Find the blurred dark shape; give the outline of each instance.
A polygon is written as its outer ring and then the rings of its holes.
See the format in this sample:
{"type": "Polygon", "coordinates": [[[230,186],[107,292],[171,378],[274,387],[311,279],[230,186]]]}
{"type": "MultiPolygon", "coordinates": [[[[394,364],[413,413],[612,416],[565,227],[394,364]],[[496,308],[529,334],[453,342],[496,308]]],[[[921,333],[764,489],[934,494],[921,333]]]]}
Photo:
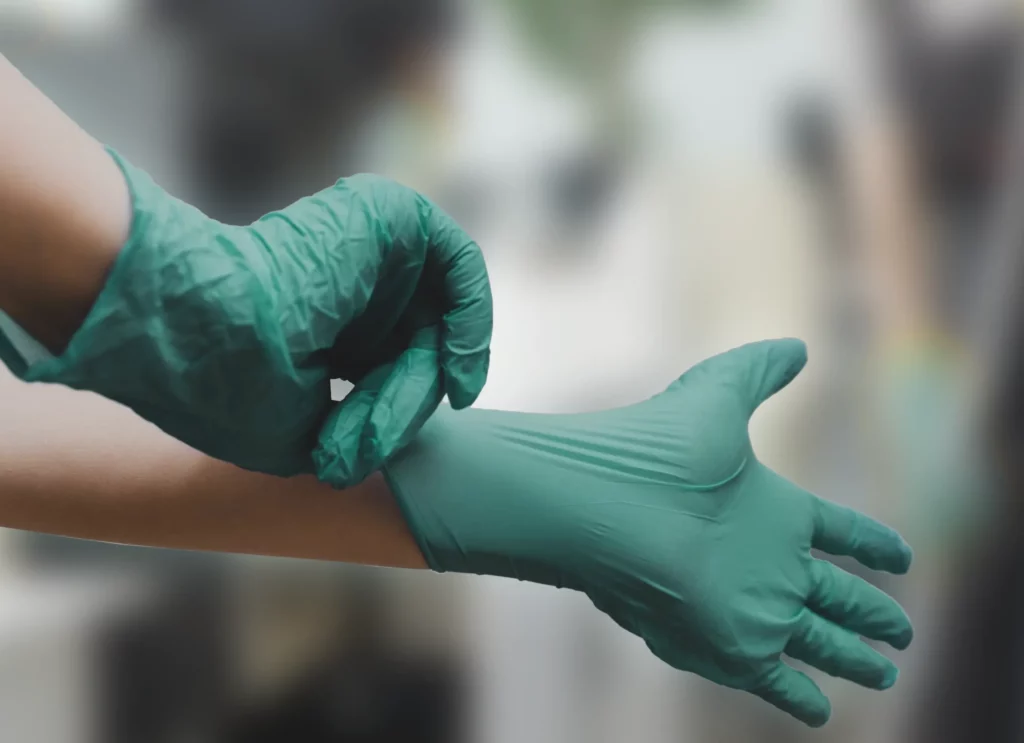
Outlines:
{"type": "MultiPolygon", "coordinates": [[[[595,231],[600,230],[621,181],[625,151],[601,140],[568,146],[548,155],[540,165],[530,169],[527,187],[534,204],[538,207],[536,217],[547,233],[541,247],[547,257],[557,260],[585,259],[600,242],[595,239],[595,231]]],[[[438,189],[436,196],[447,212],[471,234],[501,211],[510,184],[486,171],[468,168],[454,174],[438,189]]],[[[484,246],[484,250],[494,250],[493,246],[484,246]]]]}
{"type": "Polygon", "coordinates": [[[574,153],[554,161],[547,167],[546,182],[547,203],[552,210],[556,223],[561,231],[567,234],[577,234],[586,232],[607,205],[618,174],[613,158],[607,153],[597,150],[589,150],[581,153],[574,153]]]}
{"type": "Polygon", "coordinates": [[[153,0],[160,17],[190,43],[194,81],[191,105],[193,159],[197,169],[197,195],[204,209],[227,222],[246,222],[334,182],[340,176],[351,174],[356,138],[383,95],[430,69],[430,60],[457,29],[455,0],[295,0],[285,3],[274,0],[153,0]]]}
{"type": "Polygon", "coordinates": [[[548,157],[541,167],[537,184],[541,207],[539,214],[547,235],[543,241],[544,259],[564,270],[572,270],[578,267],[580,261],[592,260],[594,252],[602,248],[603,244],[598,237],[605,228],[607,215],[612,206],[616,190],[621,183],[623,151],[612,142],[599,140],[568,148],[548,157]]]}
{"type": "Polygon", "coordinates": [[[486,176],[478,170],[472,168],[456,174],[441,184],[436,193],[437,201],[470,235],[475,234],[481,225],[485,225],[493,216],[493,208],[502,194],[486,176]]]}
{"type": "MultiPolygon", "coordinates": [[[[915,33],[906,3],[894,3],[882,11],[895,21],[894,38],[903,39],[908,106],[914,131],[920,139],[917,151],[933,205],[946,209],[946,223],[960,224],[952,245],[969,263],[984,264],[984,276],[998,277],[1002,287],[985,286],[999,301],[981,303],[985,316],[977,318],[976,328],[1000,328],[998,343],[992,348],[980,348],[976,337],[970,342],[990,382],[980,424],[984,435],[986,465],[994,473],[991,512],[984,535],[976,536],[959,556],[937,646],[944,650],[939,665],[932,671],[911,740],[932,743],[1013,743],[1024,740],[1024,716],[1020,713],[1024,690],[1024,477],[1020,462],[1024,437],[1024,273],[1019,257],[1024,251],[1024,220],[1015,217],[1006,230],[1004,208],[1020,214],[1019,198],[1024,191],[1024,118],[1020,116],[1022,26],[1012,7],[957,43],[944,45],[915,33]]],[[[954,270],[960,283],[966,283],[965,274],[954,270]]]]}
{"type": "Polygon", "coordinates": [[[155,606],[143,616],[129,616],[109,627],[94,652],[102,659],[99,693],[101,714],[99,739],[106,743],[171,743],[175,741],[216,737],[226,718],[228,706],[228,625],[221,594],[215,581],[193,581],[184,592],[180,587],[164,591],[155,606]]]}
{"type": "Polygon", "coordinates": [[[116,574],[127,569],[156,578],[154,603],[143,613],[132,612],[113,621],[101,635],[94,654],[100,677],[97,685],[99,738],[104,743],[169,743],[184,739],[208,738],[220,729],[227,716],[230,632],[223,557],[214,555],[148,549],[32,534],[25,541],[25,556],[33,568],[65,570],[73,568],[100,574],[107,570],[116,574]]]}
{"type": "MultiPolygon", "coordinates": [[[[1018,104],[1024,103],[1024,78],[1017,77],[1014,86],[1016,108],[1010,121],[1006,160],[999,181],[1003,189],[993,209],[988,272],[1000,284],[987,287],[997,301],[985,304],[977,327],[994,328],[994,345],[977,349],[989,383],[981,421],[990,466],[994,472],[993,512],[984,537],[974,541],[955,578],[945,633],[939,640],[946,653],[932,681],[920,713],[921,723],[913,740],[931,743],[960,743],[983,741],[1015,743],[1024,739],[1024,715],[1020,714],[1024,690],[1024,504],[1024,468],[1021,457],[1024,447],[1024,303],[1024,216],[1019,200],[1024,193],[1024,115],[1018,104]]],[[[1024,71],[1018,62],[1015,72],[1024,71]]]]}
{"type": "Polygon", "coordinates": [[[29,540],[29,557],[36,570],[75,564],[85,571],[124,570],[126,565],[153,576],[153,601],[115,618],[101,631],[91,656],[97,672],[91,692],[96,702],[97,740],[106,743],[176,743],[185,739],[215,743],[378,743],[458,743],[463,740],[465,683],[459,659],[441,650],[420,653],[394,647],[384,627],[395,627],[386,593],[376,570],[348,571],[333,587],[341,596],[344,616],[338,624],[339,639],[274,695],[253,706],[241,707],[235,693],[233,632],[230,581],[221,558],[201,554],[137,548],[36,536],[29,540]]]}
{"type": "Polygon", "coordinates": [[[846,356],[860,354],[870,331],[868,319],[858,298],[851,290],[849,278],[853,273],[854,257],[851,244],[854,233],[851,197],[847,187],[848,182],[842,162],[842,148],[836,111],[827,97],[815,91],[809,91],[796,96],[789,108],[784,127],[788,142],[788,150],[807,186],[807,194],[815,210],[817,241],[826,255],[832,290],[828,295],[830,305],[827,309],[831,317],[836,336],[844,341],[834,354],[846,356]]]}
{"type": "Polygon", "coordinates": [[[875,11],[894,104],[906,127],[908,145],[927,222],[937,226],[933,248],[943,320],[960,331],[964,315],[978,300],[976,289],[982,252],[989,248],[986,239],[1001,169],[1008,155],[1014,106],[1016,102],[1015,81],[1024,31],[1017,4],[1009,0],[963,6],[968,10],[956,20],[938,18],[948,4],[905,0],[874,0],[871,6],[875,11]]]}
{"type": "Polygon", "coordinates": [[[321,673],[308,679],[271,709],[261,710],[244,718],[223,741],[230,743],[391,743],[398,741],[413,743],[458,743],[456,719],[458,688],[451,668],[438,662],[401,658],[370,659],[338,659],[321,673]]]}
{"type": "Polygon", "coordinates": [[[825,245],[838,248],[848,241],[848,197],[840,156],[841,145],[838,138],[836,114],[826,98],[812,92],[797,96],[789,110],[785,128],[788,140],[788,148],[800,172],[807,180],[811,187],[809,191],[824,221],[825,245]]]}
{"type": "Polygon", "coordinates": [[[224,741],[230,743],[388,743],[407,741],[414,743],[459,743],[463,738],[461,730],[463,694],[460,671],[450,657],[417,657],[392,651],[382,631],[387,608],[380,586],[368,575],[351,587],[346,638],[339,651],[324,657],[318,669],[277,703],[265,709],[247,711],[239,715],[224,741]]]}
{"type": "MultiPolygon", "coordinates": [[[[1021,701],[1024,697],[1024,675],[1022,669],[1024,644],[1024,514],[1014,513],[998,520],[998,531],[989,534],[973,554],[964,557],[958,575],[950,577],[955,588],[945,622],[945,631],[938,636],[937,647],[942,649],[941,664],[927,682],[925,699],[918,714],[919,722],[911,740],[923,743],[1016,743],[1024,739],[1024,717],[1021,713],[1021,701]]],[[[1011,489],[1018,504],[1024,484],[1023,472],[1016,472],[1011,489]]]]}
{"type": "MultiPolygon", "coordinates": [[[[927,17],[927,5],[916,0],[875,0],[872,5],[881,35],[892,104],[904,124],[926,221],[939,227],[927,248],[940,277],[938,312],[953,333],[965,333],[963,314],[981,300],[971,279],[989,255],[994,202],[1004,179],[1008,153],[1024,142],[1024,121],[1016,116],[1022,35],[1018,12],[1009,3],[969,27],[940,27],[927,17]]],[[[1004,295],[1015,298],[995,309],[996,316],[982,320],[986,325],[1011,323],[1012,330],[1002,343],[1003,358],[982,360],[996,366],[997,384],[985,427],[990,434],[990,465],[1006,477],[993,497],[998,499],[996,529],[958,555],[949,604],[940,620],[939,654],[920,706],[914,709],[910,740],[931,743],[1013,743],[1024,740],[1024,718],[1019,709],[1024,693],[1024,543],[1024,469],[1018,464],[1024,439],[1024,323],[1024,274],[1014,276],[1015,288],[1004,295]]],[[[842,160],[828,107],[812,96],[797,102],[789,122],[792,150],[817,200],[827,250],[849,245],[851,195],[844,192],[842,160]]],[[[1024,194],[1024,161],[1013,164],[1012,179],[1024,194]]],[[[1015,252],[1024,251],[1024,231],[1009,237],[1015,252]]]]}
{"type": "Polygon", "coordinates": [[[927,5],[916,0],[873,0],[895,98],[908,122],[923,184],[932,191],[932,195],[958,206],[966,202],[988,204],[997,167],[1004,157],[1016,59],[1020,50],[1021,27],[1014,3],[1005,3],[959,33],[928,20],[927,5]]]}

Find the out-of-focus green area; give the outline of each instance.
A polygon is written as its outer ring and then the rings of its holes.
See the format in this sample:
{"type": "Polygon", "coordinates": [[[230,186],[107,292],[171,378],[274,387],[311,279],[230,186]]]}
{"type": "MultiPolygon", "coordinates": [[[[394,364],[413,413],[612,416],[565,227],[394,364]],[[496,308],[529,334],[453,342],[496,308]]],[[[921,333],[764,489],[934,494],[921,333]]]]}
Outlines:
{"type": "Polygon", "coordinates": [[[607,66],[601,63],[614,58],[636,30],[637,24],[657,11],[680,12],[690,15],[732,13],[749,10],[757,4],[751,0],[641,0],[637,2],[623,2],[619,0],[567,0],[553,3],[542,0],[504,0],[510,16],[517,22],[527,42],[553,64],[572,74],[585,78],[592,77],[607,66]]]}

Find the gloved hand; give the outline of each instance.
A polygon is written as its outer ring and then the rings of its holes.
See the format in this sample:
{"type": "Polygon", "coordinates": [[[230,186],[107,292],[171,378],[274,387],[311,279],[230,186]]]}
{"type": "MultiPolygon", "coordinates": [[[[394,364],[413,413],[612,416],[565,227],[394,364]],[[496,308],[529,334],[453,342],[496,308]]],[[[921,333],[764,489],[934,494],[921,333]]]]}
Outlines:
{"type": "Polygon", "coordinates": [[[488,276],[479,247],[446,215],[416,192],[376,176],[354,176],[244,227],[223,225],[166,193],[147,176],[111,152],[130,184],[134,211],[132,231],[87,319],[62,354],[19,370],[24,379],[90,390],[123,403],[173,436],[206,453],[248,469],[284,476],[313,472],[316,447],[320,478],[338,486],[352,485],[380,467],[386,457],[412,437],[446,394],[455,408],[470,405],[482,389],[488,368],[492,313],[488,276]],[[330,401],[330,379],[340,377],[357,383],[359,404],[330,401]]]}
{"type": "Polygon", "coordinates": [[[898,534],[862,515],[815,497],[757,462],[748,437],[748,419],[763,401],[786,385],[805,366],[806,350],[800,341],[784,340],[749,345],[700,363],[657,397],[628,408],[583,415],[542,415],[473,410],[457,413],[441,408],[412,443],[383,470],[427,561],[434,570],[503,576],[581,591],[625,629],[641,637],[655,654],[674,667],[757,695],[814,727],[830,717],[830,703],[811,679],[782,660],[784,655],[867,687],[886,690],[899,673],[892,662],[861,641],[860,635],[906,649],[913,635],[910,622],[898,603],[866,582],[811,554],[811,549],[854,557],[870,568],[902,573],[910,569],[911,551],[898,534]]]}

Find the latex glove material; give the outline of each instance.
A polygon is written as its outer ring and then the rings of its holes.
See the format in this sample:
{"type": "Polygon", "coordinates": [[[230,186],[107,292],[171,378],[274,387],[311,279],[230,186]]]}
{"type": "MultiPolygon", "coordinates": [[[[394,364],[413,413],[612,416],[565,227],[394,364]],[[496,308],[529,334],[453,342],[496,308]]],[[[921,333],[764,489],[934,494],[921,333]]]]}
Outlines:
{"type": "Polygon", "coordinates": [[[868,583],[812,555],[811,549],[854,557],[870,568],[903,574],[910,567],[911,551],[898,534],[862,515],[809,494],[757,461],[748,438],[748,419],[760,403],[787,384],[804,366],[807,351],[800,341],[776,341],[743,347],[696,365],[660,396],[627,408],[583,415],[544,415],[441,408],[410,446],[383,469],[427,560],[434,570],[502,576],[583,591],[622,627],[644,639],[654,653],[674,667],[759,696],[813,727],[827,722],[831,704],[809,677],[785,663],[783,655],[876,690],[890,687],[898,676],[896,665],[861,640],[860,635],[905,649],[913,633],[906,614],[894,600],[868,583]]]}
{"type": "Polygon", "coordinates": [[[165,192],[144,173],[111,152],[125,173],[134,202],[132,232],[91,312],[62,355],[17,371],[28,381],[51,382],[92,391],[123,403],[173,436],[210,455],[248,469],[284,476],[313,472],[337,487],[352,485],[379,468],[386,458],[410,439],[447,394],[454,407],[469,406],[483,388],[488,367],[492,312],[488,278],[480,249],[449,217],[415,191],[375,176],[355,176],[245,227],[223,225],[165,192]],[[362,394],[337,406],[330,399],[330,378],[354,381],[362,394]]]}

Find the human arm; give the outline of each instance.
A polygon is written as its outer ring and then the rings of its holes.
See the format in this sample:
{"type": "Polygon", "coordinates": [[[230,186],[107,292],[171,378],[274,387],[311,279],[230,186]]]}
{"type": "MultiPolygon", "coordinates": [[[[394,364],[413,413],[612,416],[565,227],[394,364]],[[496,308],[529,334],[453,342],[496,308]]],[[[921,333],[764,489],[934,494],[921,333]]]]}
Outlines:
{"type": "Polygon", "coordinates": [[[909,619],[892,599],[866,582],[811,554],[811,549],[855,557],[870,568],[902,573],[910,567],[911,551],[895,532],[857,513],[814,497],[757,462],[746,433],[747,419],[761,401],[784,386],[803,366],[806,351],[799,342],[781,340],[742,348],[697,365],[661,395],[629,408],[567,417],[441,408],[410,446],[387,465],[384,476],[339,494],[307,478],[284,481],[241,471],[193,452],[104,400],[56,388],[25,389],[0,427],[0,523],[11,527],[143,545],[318,558],[501,576],[581,591],[625,629],[643,638],[654,653],[675,667],[758,695],[811,725],[824,724],[830,705],[811,679],[783,662],[783,654],[871,688],[886,689],[896,681],[896,665],[859,640],[861,635],[905,649],[913,637],[909,619]]]}
{"type": "Polygon", "coordinates": [[[103,284],[116,256],[128,236],[131,216],[129,192],[119,169],[99,143],[80,128],[0,54],[0,96],[4,101],[4,114],[0,119],[0,308],[53,353],[60,353],[85,318],[103,284]]]}
{"type": "Polygon", "coordinates": [[[246,468],[284,476],[310,472],[340,488],[361,481],[414,434],[446,394],[456,407],[471,405],[486,380],[492,319],[489,281],[480,249],[452,220],[420,193],[373,175],[348,178],[245,226],[224,225],[166,192],[154,180],[113,151],[105,151],[5,61],[0,58],[0,95],[17,114],[0,122],[0,308],[51,351],[51,357],[30,364],[0,330],[0,356],[21,378],[92,391],[124,404],[171,435],[212,456],[246,468]],[[330,399],[330,378],[353,381],[365,394],[336,406],[330,399]],[[441,348],[440,357],[423,351],[441,348]]]}
{"type": "Polygon", "coordinates": [[[153,547],[302,558],[406,568],[423,568],[425,563],[380,475],[341,492],[307,476],[283,479],[247,471],[210,458],[173,439],[128,410],[98,396],[51,385],[26,385],[0,370],[0,526],[84,539],[153,547]]]}

